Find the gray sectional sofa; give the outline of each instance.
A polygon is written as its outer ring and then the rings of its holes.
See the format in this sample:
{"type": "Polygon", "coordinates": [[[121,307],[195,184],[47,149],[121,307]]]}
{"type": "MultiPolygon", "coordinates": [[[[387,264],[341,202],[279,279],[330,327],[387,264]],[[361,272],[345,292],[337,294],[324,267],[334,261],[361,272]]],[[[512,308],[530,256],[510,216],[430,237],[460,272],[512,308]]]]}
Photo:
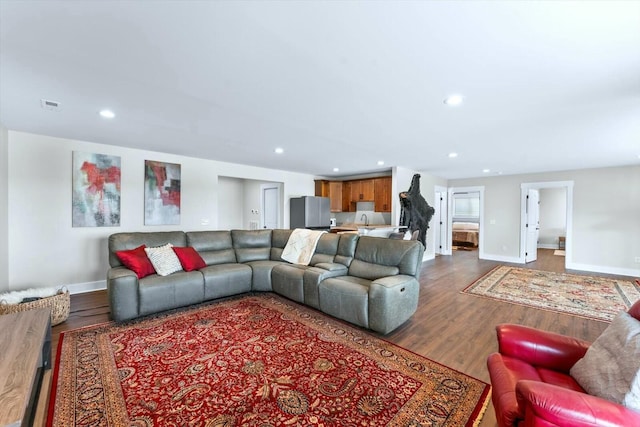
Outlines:
{"type": "Polygon", "coordinates": [[[280,259],[292,230],[267,230],[193,231],[115,233],[109,237],[109,262],[111,267],[106,275],[112,318],[118,322],[166,310],[249,292],[270,291],[357,325],[384,334],[391,332],[411,317],[417,308],[419,289],[419,277],[424,249],[420,242],[388,239],[347,234],[322,234],[309,266],[292,264],[280,259]],[[145,244],[149,247],[160,246],[168,243],[179,247],[190,246],[196,249],[208,266],[192,272],[179,271],[166,276],[152,275],[139,279],[135,273],[123,266],[116,254],[119,250],[129,250],[145,244]]]}

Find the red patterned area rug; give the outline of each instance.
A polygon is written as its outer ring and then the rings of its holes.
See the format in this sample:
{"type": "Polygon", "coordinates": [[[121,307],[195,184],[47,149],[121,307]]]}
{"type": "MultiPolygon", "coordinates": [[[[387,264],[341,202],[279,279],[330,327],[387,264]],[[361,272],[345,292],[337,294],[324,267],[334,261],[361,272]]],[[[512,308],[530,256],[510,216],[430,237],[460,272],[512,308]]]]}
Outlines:
{"type": "Polygon", "coordinates": [[[127,324],[106,324],[66,332],[60,339],[47,424],[55,426],[263,426],[470,426],[478,424],[489,400],[489,385],[319,313],[271,294],[229,300],[127,324]]]}
{"type": "Polygon", "coordinates": [[[601,321],[609,322],[621,311],[625,311],[640,298],[640,285],[630,280],[622,280],[600,277],[558,273],[506,266],[498,266],[461,292],[531,307],[564,313],[601,321]]]}

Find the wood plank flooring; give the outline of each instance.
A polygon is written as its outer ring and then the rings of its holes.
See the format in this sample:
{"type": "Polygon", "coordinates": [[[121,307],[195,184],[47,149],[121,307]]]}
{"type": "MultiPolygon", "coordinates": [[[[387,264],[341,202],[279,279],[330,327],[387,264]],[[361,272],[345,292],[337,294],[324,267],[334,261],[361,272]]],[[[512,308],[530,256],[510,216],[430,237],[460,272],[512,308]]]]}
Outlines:
{"type": "MultiPolygon", "coordinates": [[[[501,323],[517,323],[565,334],[592,341],[607,327],[606,323],[521,306],[460,293],[460,291],[494,267],[503,263],[478,259],[477,250],[469,251],[455,251],[453,256],[439,256],[435,259],[424,263],[420,278],[421,290],[418,311],[408,322],[383,338],[407,349],[489,383],[489,377],[486,367],[486,357],[497,349],[494,325],[501,323]]],[[[53,328],[52,343],[56,350],[60,332],[109,321],[109,310],[106,290],[91,293],[71,295],[71,314],[67,321],[53,328]]],[[[538,261],[519,267],[558,272],[567,272],[564,267],[565,257],[553,255],[553,250],[538,249],[538,261]]],[[[496,427],[496,420],[492,405],[488,406],[480,427],[496,427]]]]}

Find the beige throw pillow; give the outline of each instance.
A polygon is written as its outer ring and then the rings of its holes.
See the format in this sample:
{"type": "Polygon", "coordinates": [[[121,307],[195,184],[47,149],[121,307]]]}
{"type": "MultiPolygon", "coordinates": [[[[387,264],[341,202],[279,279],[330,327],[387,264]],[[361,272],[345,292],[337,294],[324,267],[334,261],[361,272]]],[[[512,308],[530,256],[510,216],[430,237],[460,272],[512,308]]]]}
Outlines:
{"type": "Polygon", "coordinates": [[[172,248],[172,244],[169,243],[159,247],[149,247],[144,249],[147,255],[156,271],[157,274],[161,276],[166,276],[172,273],[183,270],[179,260],[172,248]]]}
{"type": "Polygon", "coordinates": [[[619,403],[631,409],[640,410],[640,322],[625,312],[621,312],[589,348],[584,357],[577,362],[570,370],[570,374],[585,390],[589,394],[619,403]]]}

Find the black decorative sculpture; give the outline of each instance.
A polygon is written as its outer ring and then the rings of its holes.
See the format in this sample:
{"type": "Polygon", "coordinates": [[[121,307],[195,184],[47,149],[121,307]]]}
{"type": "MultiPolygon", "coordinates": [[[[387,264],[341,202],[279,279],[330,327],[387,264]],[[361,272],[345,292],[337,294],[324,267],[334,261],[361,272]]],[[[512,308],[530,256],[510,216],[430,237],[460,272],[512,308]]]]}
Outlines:
{"type": "Polygon", "coordinates": [[[420,192],[420,174],[414,174],[409,190],[399,193],[401,208],[399,226],[407,226],[412,233],[419,229],[418,239],[426,248],[426,237],[428,226],[436,210],[428,204],[420,192]]]}

